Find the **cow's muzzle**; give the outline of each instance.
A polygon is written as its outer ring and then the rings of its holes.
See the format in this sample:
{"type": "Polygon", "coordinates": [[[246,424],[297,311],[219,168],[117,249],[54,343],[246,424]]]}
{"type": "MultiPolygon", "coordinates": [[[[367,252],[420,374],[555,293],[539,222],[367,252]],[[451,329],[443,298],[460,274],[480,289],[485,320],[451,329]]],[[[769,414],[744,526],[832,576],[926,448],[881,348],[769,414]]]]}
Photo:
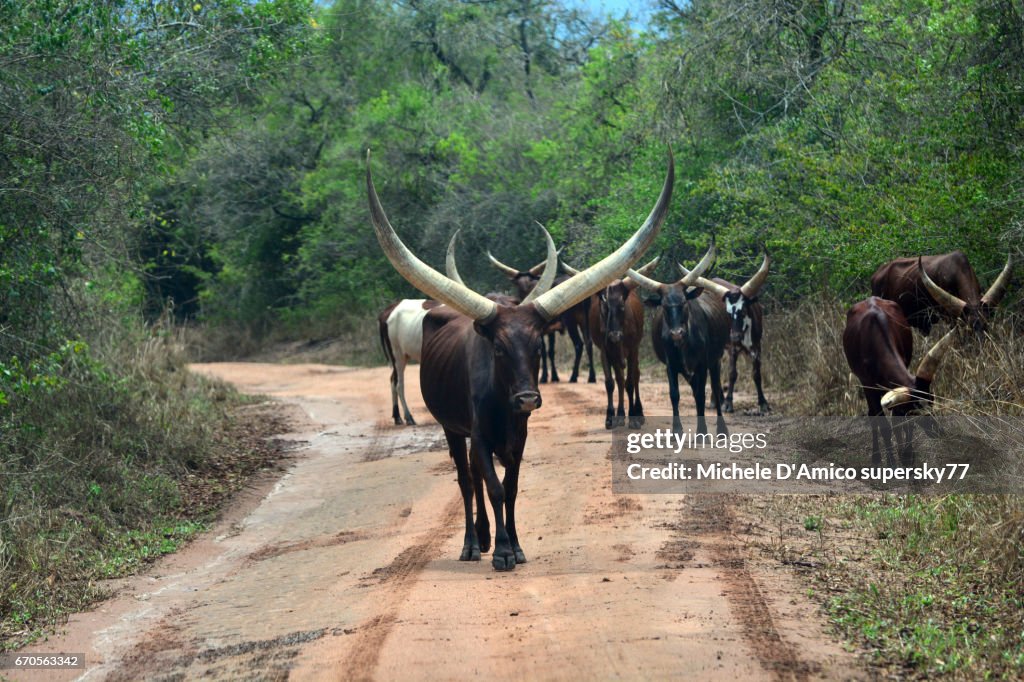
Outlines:
{"type": "Polygon", "coordinates": [[[512,396],[512,405],[514,410],[518,412],[529,412],[539,408],[542,403],[541,395],[535,391],[523,391],[512,396]]]}
{"type": "Polygon", "coordinates": [[[679,344],[683,341],[684,337],[684,330],[681,328],[674,328],[669,331],[669,336],[671,340],[674,344],[679,344]]]}
{"type": "Polygon", "coordinates": [[[614,344],[618,344],[622,342],[623,338],[623,331],[614,331],[607,334],[607,338],[608,342],[614,344]]]}

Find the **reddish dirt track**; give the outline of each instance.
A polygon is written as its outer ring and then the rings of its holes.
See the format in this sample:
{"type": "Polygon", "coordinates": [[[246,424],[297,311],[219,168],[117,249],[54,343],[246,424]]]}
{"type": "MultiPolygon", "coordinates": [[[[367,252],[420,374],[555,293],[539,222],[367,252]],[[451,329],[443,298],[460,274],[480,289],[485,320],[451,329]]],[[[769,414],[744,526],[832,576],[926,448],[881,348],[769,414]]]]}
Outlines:
{"type": "MultiPolygon", "coordinates": [[[[213,531],[143,576],[123,582],[118,596],[71,620],[64,632],[26,650],[86,652],[88,680],[269,679],[323,680],[460,679],[850,679],[864,676],[852,655],[826,637],[824,621],[797,581],[767,562],[752,562],[736,533],[737,520],[728,496],[616,495],[611,491],[610,438],[603,428],[605,398],[602,384],[543,385],[544,405],[531,419],[517,508],[521,540],[529,561],[508,573],[493,572],[489,562],[458,562],[463,530],[461,499],[440,428],[430,419],[419,398],[417,366],[407,371],[407,395],[420,427],[391,426],[388,370],[302,365],[227,363],[194,366],[194,370],[229,381],[243,391],[271,396],[302,417],[303,429],[292,437],[307,442],[284,477],[256,486],[238,501],[213,531]]],[[[667,403],[662,386],[642,385],[647,412],[667,403]]],[[[22,671],[11,677],[26,680],[73,679],[76,674],[22,671]]]]}

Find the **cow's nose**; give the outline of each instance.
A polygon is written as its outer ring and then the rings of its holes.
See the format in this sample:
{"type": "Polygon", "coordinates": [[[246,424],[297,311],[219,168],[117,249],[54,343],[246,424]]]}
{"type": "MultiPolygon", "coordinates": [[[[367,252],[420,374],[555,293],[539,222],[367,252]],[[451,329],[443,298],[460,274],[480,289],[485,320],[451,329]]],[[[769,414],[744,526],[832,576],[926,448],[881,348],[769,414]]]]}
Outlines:
{"type": "Polygon", "coordinates": [[[677,343],[683,340],[683,330],[680,328],[670,329],[670,337],[672,341],[677,343]]]}
{"type": "Polygon", "coordinates": [[[739,343],[743,336],[743,332],[735,330],[730,330],[730,341],[733,343],[739,343]]]}
{"type": "Polygon", "coordinates": [[[623,332],[618,331],[608,333],[608,340],[612,343],[620,343],[623,338],[623,332]]]}
{"type": "Polygon", "coordinates": [[[524,391],[514,395],[512,400],[514,410],[521,412],[529,412],[539,408],[542,402],[540,394],[535,391],[524,391]]]}

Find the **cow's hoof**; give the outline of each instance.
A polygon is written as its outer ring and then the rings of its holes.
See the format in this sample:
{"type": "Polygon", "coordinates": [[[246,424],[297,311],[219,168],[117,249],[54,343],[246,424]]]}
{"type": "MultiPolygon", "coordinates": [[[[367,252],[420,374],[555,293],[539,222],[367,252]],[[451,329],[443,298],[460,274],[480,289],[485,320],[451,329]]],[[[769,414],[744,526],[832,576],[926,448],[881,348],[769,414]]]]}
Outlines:
{"type": "Polygon", "coordinates": [[[575,376],[571,376],[568,382],[569,383],[577,383],[578,381],[578,377],[574,375],[575,376]]]}
{"type": "Polygon", "coordinates": [[[548,381],[547,377],[541,377],[539,381],[540,384],[544,384],[548,383],[548,381]]]}
{"type": "Polygon", "coordinates": [[[556,383],[560,382],[560,380],[558,376],[556,375],[551,378],[552,383],[556,383]]]}
{"type": "Polygon", "coordinates": [[[405,424],[408,425],[416,425],[416,423],[411,415],[407,415],[405,419],[405,424]]]}
{"type": "Polygon", "coordinates": [[[394,416],[394,424],[399,426],[402,425],[402,421],[401,418],[396,416],[395,418],[394,416]]]}
{"type": "Polygon", "coordinates": [[[759,406],[759,413],[761,416],[765,416],[771,413],[771,407],[766,403],[759,406]]]}
{"type": "Polygon", "coordinates": [[[489,552],[491,548],[491,543],[489,529],[484,529],[481,533],[481,529],[477,528],[477,534],[480,539],[480,547],[482,552],[485,553],[489,552]]]}
{"type": "Polygon", "coordinates": [[[621,427],[625,426],[626,421],[625,419],[625,415],[616,415],[614,425],[616,427],[621,427]]]}
{"type": "Polygon", "coordinates": [[[520,548],[515,548],[514,551],[515,560],[517,564],[523,564],[527,563],[527,559],[526,559],[524,551],[520,548]]]}
{"type": "Polygon", "coordinates": [[[639,429],[644,425],[645,421],[645,417],[642,415],[629,416],[629,429],[639,429]]]}
{"type": "Polygon", "coordinates": [[[497,571],[510,571],[514,569],[516,564],[516,557],[511,553],[506,555],[502,554],[495,554],[492,558],[492,567],[497,571]]]}
{"type": "Polygon", "coordinates": [[[588,383],[596,383],[596,379],[594,376],[590,376],[588,379],[588,383]]]}
{"type": "Polygon", "coordinates": [[[607,418],[606,416],[605,427],[607,429],[613,429],[614,427],[614,419],[612,416],[608,416],[607,418]]]}
{"type": "Polygon", "coordinates": [[[464,547],[460,556],[460,561],[481,561],[481,549],[478,547],[464,547]]]}

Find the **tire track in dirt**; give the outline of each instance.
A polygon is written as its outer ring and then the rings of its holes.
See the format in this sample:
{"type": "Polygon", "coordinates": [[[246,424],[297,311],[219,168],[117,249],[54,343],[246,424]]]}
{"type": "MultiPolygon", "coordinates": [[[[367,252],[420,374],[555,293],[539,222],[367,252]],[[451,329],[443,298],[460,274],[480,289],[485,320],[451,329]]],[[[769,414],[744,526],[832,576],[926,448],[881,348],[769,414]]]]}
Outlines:
{"type": "Polygon", "coordinates": [[[679,525],[677,532],[687,530],[692,534],[696,534],[709,551],[715,566],[721,570],[721,577],[725,585],[724,593],[732,610],[740,622],[744,637],[763,668],[779,680],[794,680],[802,682],[821,672],[820,665],[802,659],[796,647],[780,635],[770,608],[754,576],[748,567],[743,548],[735,533],[736,522],[731,495],[695,495],[688,500],[686,518],[679,525]]]}
{"type": "Polygon", "coordinates": [[[378,579],[377,586],[378,592],[387,596],[378,614],[357,628],[356,632],[357,638],[341,668],[346,672],[347,679],[355,681],[371,680],[387,637],[397,622],[398,611],[415,584],[419,575],[431,561],[438,557],[441,548],[463,516],[462,496],[456,496],[447,504],[436,525],[419,537],[416,542],[405,549],[388,565],[375,570],[370,576],[378,579]]]}

